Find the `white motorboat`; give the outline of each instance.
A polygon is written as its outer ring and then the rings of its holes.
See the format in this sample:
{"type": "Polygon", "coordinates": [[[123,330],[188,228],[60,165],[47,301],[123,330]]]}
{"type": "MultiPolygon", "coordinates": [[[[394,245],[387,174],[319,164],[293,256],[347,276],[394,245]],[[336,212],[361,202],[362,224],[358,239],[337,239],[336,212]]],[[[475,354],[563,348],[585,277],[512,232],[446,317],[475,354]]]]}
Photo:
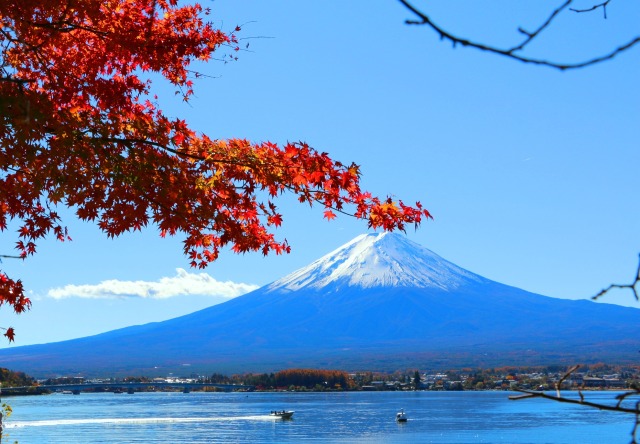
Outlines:
{"type": "Polygon", "coordinates": [[[407,417],[403,409],[401,409],[396,415],[396,421],[399,422],[407,422],[407,417]]]}
{"type": "Polygon", "coordinates": [[[271,416],[279,417],[280,418],[285,419],[289,419],[293,416],[294,412],[295,411],[287,411],[283,410],[281,411],[271,411],[271,416]]]}

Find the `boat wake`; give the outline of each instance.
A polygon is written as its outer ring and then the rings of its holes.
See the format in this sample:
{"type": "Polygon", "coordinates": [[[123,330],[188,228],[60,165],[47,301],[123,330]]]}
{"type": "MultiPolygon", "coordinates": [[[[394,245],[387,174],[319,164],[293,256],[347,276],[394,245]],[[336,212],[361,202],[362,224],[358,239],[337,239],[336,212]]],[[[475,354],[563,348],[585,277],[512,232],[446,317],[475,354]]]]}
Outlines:
{"type": "Polygon", "coordinates": [[[100,424],[111,425],[134,424],[180,423],[193,423],[216,422],[241,421],[273,421],[273,416],[269,415],[253,415],[251,416],[230,416],[208,417],[168,417],[146,418],[106,418],[84,419],[61,419],[30,421],[8,421],[4,424],[4,428],[50,427],[59,426],[92,425],[100,424]]]}

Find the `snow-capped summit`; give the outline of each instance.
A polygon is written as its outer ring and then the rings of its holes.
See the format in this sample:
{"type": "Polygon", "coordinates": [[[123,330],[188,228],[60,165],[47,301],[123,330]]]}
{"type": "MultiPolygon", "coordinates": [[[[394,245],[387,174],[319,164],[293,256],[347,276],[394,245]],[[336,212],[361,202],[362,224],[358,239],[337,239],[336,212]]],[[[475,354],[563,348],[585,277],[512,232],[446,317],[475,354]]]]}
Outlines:
{"type": "Polygon", "coordinates": [[[269,286],[269,290],[284,289],[293,291],[305,288],[321,289],[330,286],[338,288],[359,286],[363,288],[380,287],[401,287],[436,288],[447,291],[455,290],[464,284],[486,282],[486,279],[465,270],[445,260],[431,251],[400,234],[384,232],[359,235],[351,241],[310,264],[274,282],[269,286]]]}

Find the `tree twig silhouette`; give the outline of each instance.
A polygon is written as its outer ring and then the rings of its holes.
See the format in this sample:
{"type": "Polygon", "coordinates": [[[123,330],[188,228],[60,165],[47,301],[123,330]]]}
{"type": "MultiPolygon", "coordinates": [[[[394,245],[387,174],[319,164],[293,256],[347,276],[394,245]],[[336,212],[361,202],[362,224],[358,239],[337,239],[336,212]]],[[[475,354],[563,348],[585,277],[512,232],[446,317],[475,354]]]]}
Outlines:
{"type": "Polygon", "coordinates": [[[591,298],[592,300],[596,300],[603,296],[613,289],[630,289],[635,297],[636,301],[640,301],[638,289],[638,285],[640,282],[640,261],[638,267],[635,279],[632,283],[628,284],[611,284],[606,288],[602,290],[591,298]]]}
{"type": "Polygon", "coordinates": [[[631,434],[632,438],[631,444],[638,444],[637,437],[637,432],[640,426],[640,398],[634,402],[633,407],[623,405],[623,401],[630,401],[634,397],[640,397],[640,388],[635,387],[619,394],[614,398],[618,401],[614,404],[607,404],[599,402],[588,401],[580,388],[578,392],[579,399],[571,398],[562,395],[561,390],[562,385],[567,378],[581,366],[576,364],[568,370],[555,384],[556,393],[554,395],[541,391],[537,391],[514,388],[514,390],[522,394],[509,396],[509,400],[517,400],[537,398],[558,402],[584,406],[601,410],[630,414],[634,414],[634,423],[631,434]]]}
{"type": "Polygon", "coordinates": [[[606,9],[611,0],[598,4],[586,9],[580,9],[568,8],[574,0],[567,0],[551,12],[543,22],[533,31],[528,31],[520,27],[517,32],[525,36],[523,40],[510,47],[502,48],[474,40],[458,36],[440,26],[423,10],[419,9],[407,0],[399,0],[402,5],[418,18],[416,19],[408,19],[404,22],[409,25],[420,25],[429,27],[438,34],[441,40],[449,41],[455,46],[459,45],[476,49],[509,58],[520,62],[553,68],[561,71],[582,68],[610,60],[640,43],[640,34],[602,55],[572,63],[556,62],[540,58],[529,56],[524,53],[528,45],[550,28],[555,19],[566,10],[578,13],[584,13],[603,8],[605,20],[607,18],[606,9]]]}

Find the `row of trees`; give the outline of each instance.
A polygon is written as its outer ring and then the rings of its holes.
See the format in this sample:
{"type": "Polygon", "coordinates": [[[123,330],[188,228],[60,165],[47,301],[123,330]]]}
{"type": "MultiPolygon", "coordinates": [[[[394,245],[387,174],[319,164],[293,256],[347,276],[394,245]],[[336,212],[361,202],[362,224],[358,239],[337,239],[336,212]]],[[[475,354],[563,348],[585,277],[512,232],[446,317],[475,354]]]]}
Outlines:
{"type": "Polygon", "coordinates": [[[346,389],[354,387],[354,381],[350,378],[348,373],[338,370],[304,369],[289,369],[271,373],[235,375],[228,377],[214,373],[210,378],[207,378],[209,382],[230,383],[240,383],[254,386],[266,389],[273,389],[285,387],[290,387],[325,390],[326,389],[346,389]]]}
{"type": "Polygon", "coordinates": [[[276,386],[297,386],[310,388],[318,386],[329,388],[346,388],[350,387],[350,379],[348,374],[344,371],[332,370],[296,369],[278,371],[275,375],[275,380],[276,386]]]}
{"type": "Polygon", "coordinates": [[[30,386],[35,383],[35,379],[28,375],[23,372],[17,372],[4,368],[0,368],[0,384],[2,384],[2,387],[21,387],[30,386]]]}
{"type": "MultiPolygon", "coordinates": [[[[495,388],[496,381],[517,382],[527,385],[544,383],[553,388],[552,384],[569,371],[571,367],[559,365],[549,365],[547,366],[508,366],[492,368],[468,368],[422,372],[416,369],[400,370],[393,372],[378,372],[364,371],[351,374],[340,370],[302,369],[289,369],[272,373],[223,375],[216,372],[209,377],[203,378],[203,382],[253,385],[266,389],[272,389],[292,386],[313,389],[330,389],[338,387],[345,389],[355,389],[370,385],[375,382],[390,383],[398,383],[407,388],[417,388],[424,387],[424,379],[422,374],[434,373],[428,376],[439,382],[434,388],[440,387],[453,390],[495,388]],[[454,385],[448,384],[444,387],[441,381],[458,382],[454,385]]],[[[597,363],[580,367],[580,373],[591,376],[601,376],[609,374],[616,374],[627,382],[640,384],[640,366],[597,363]]]]}

